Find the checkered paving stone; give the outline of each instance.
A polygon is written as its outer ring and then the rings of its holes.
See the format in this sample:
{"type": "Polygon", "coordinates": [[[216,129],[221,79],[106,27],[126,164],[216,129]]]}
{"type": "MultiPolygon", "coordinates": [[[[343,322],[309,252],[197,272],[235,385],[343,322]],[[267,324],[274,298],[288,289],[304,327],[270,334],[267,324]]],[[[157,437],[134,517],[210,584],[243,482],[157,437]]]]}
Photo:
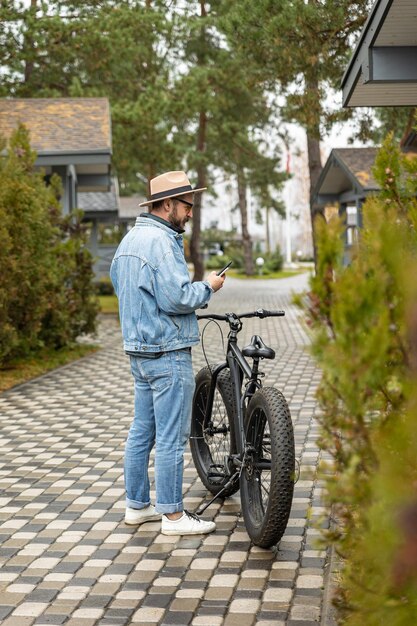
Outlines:
{"type": "MultiPolygon", "coordinates": [[[[293,626],[314,624],[320,619],[327,554],[316,549],[317,532],[310,523],[323,513],[320,498],[323,486],[313,477],[320,454],[316,446],[318,409],[314,394],[320,375],[306,349],[308,341],[297,310],[291,303],[291,291],[307,287],[306,275],[280,281],[240,281],[228,278],[224,289],[212,299],[210,310],[217,312],[285,308],[287,317],[245,321],[240,345],[248,343],[252,334],[259,333],[277,352],[276,361],[264,362],[265,384],[280,387],[289,401],[295,428],[296,450],[301,467],[288,528],[278,547],[268,551],[252,545],[244,528],[238,494],[207,509],[204,517],[216,520],[217,532],[204,537],[166,537],[160,534],[160,523],[147,523],[138,528],[124,525],[123,450],[133,408],[133,390],[128,361],[122,350],[117,319],[103,318],[99,336],[103,350],[0,395],[0,565],[0,623],[5,626],[57,625],[78,626],[164,625],[221,626],[293,626]]],[[[194,511],[208,494],[197,477],[189,451],[185,457],[185,506],[194,511]]],[[[212,323],[205,331],[204,344],[210,362],[221,360],[221,341],[218,328],[212,323]]],[[[206,363],[200,346],[192,351],[196,371],[206,363]]]]}

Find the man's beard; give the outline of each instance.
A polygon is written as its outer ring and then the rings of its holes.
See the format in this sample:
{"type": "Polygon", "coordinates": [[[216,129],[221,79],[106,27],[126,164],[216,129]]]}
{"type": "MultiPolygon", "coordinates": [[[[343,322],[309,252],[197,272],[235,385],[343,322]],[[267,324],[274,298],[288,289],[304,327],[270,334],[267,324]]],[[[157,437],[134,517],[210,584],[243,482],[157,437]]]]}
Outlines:
{"type": "Polygon", "coordinates": [[[183,229],[185,228],[185,225],[189,220],[188,216],[182,219],[181,220],[178,216],[177,209],[175,206],[170,213],[168,215],[168,219],[172,224],[178,228],[183,229]]]}

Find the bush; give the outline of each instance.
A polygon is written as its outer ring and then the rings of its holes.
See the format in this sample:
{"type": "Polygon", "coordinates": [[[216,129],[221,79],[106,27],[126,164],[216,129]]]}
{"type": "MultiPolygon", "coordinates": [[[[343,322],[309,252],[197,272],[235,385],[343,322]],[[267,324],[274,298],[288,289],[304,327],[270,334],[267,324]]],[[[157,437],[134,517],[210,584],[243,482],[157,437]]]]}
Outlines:
{"type": "Polygon", "coordinates": [[[325,533],[324,540],[333,543],[344,561],[337,601],[340,621],[351,626],[375,626],[384,623],[394,626],[406,626],[417,622],[417,289],[415,277],[417,273],[417,159],[405,158],[389,137],[377,158],[374,174],[382,189],[379,195],[368,199],[363,208],[364,226],[351,265],[342,268],[341,223],[337,220],[327,225],[321,221],[316,223],[318,238],[318,267],[304,306],[313,334],[312,350],[324,373],[318,394],[322,409],[320,446],[334,459],[325,474],[329,504],[337,521],[336,527],[325,533]]]}
{"type": "MultiPolygon", "coordinates": [[[[0,177],[2,181],[0,188],[0,274],[2,278],[0,289],[0,363],[5,363],[8,359],[27,354],[31,351],[44,346],[59,347],[72,342],[81,333],[94,331],[97,308],[92,294],[92,259],[87,250],[79,216],[63,219],[57,195],[59,191],[58,179],[53,177],[50,187],[46,187],[41,173],[34,170],[35,154],[30,148],[28,131],[21,125],[12,135],[7,153],[3,151],[0,160],[0,177]]],[[[7,147],[3,140],[1,148],[7,147]]]]}
{"type": "Polygon", "coordinates": [[[217,270],[223,268],[226,264],[230,262],[231,258],[226,255],[214,255],[210,257],[206,263],[206,269],[211,270],[217,270]]]}
{"type": "Polygon", "coordinates": [[[228,245],[225,250],[226,255],[229,259],[233,261],[232,269],[240,269],[244,267],[244,257],[242,243],[234,242],[228,245]]]}
{"type": "Polygon", "coordinates": [[[279,272],[283,266],[283,258],[279,245],[274,252],[262,256],[265,260],[265,263],[263,267],[267,274],[268,273],[279,272]]]}
{"type": "Polygon", "coordinates": [[[113,285],[109,277],[104,277],[99,280],[95,282],[95,286],[97,294],[100,296],[110,295],[114,295],[114,290],[113,285]]]}

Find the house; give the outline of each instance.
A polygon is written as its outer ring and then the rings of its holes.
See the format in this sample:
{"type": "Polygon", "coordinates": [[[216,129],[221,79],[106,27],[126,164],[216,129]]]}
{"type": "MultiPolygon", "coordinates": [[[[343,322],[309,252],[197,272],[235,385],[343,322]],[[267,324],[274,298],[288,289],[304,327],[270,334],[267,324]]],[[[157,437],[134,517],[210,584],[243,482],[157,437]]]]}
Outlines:
{"type": "Polygon", "coordinates": [[[69,215],[74,209],[81,208],[84,212],[84,221],[90,222],[90,236],[89,247],[95,259],[94,271],[97,278],[107,274],[115,246],[101,246],[98,239],[99,223],[114,225],[121,219],[117,180],[111,177],[111,162],[112,148],[111,123],[109,101],[105,98],[30,98],[26,99],[0,99],[0,134],[8,138],[20,122],[29,129],[31,146],[38,153],[34,166],[44,171],[47,182],[54,173],[58,175],[62,182],[62,191],[61,202],[64,215],[69,215]]]}
{"type": "Polygon", "coordinates": [[[344,255],[344,262],[349,263],[352,247],[357,239],[358,230],[362,225],[362,205],[368,195],[378,191],[379,187],[373,176],[372,171],[378,148],[343,148],[341,149],[333,149],[322,171],[312,196],[315,210],[328,210],[332,207],[344,219],[346,226],[344,233],[345,250],[344,255]]]}
{"type": "Polygon", "coordinates": [[[53,174],[57,174],[62,180],[62,194],[61,201],[64,214],[68,214],[78,206],[78,193],[83,192],[103,192],[110,191],[110,173],[112,145],[109,101],[105,98],[48,98],[4,99],[0,100],[0,134],[8,138],[20,122],[29,129],[32,148],[38,153],[35,166],[43,169],[47,180],[53,174]]]}
{"type": "Polygon", "coordinates": [[[110,191],[106,192],[83,192],[78,194],[78,207],[84,211],[84,222],[90,223],[90,233],[89,248],[95,260],[94,271],[96,279],[108,278],[111,262],[115,253],[120,237],[128,231],[135,223],[136,218],[142,210],[137,206],[145,199],[140,196],[120,197],[117,183],[117,179],[113,179],[110,191]],[[106,230],[110,236],[108,241],[103,241],[100,235],[100,224],[104,229],[104,235],[106,230]]]}
{"type": "Polygon", "coordinates": [[[343,100],[343,107],[374,106],[413,106],[417,104],[417,0],[377,0],[372,8],[357,45],[342,80],[343,100]]]}
{"type": "MultiPolygon", "coordinates": [[[[343,107],[408,106],[417,106],[417,0],[376,0],[373,6],[342,80],[343,100],[343,107]]],[[[373,177],[372,170],[378,148],[346,148],[332,151],[314,190],[312,198],[315,207],[322,210],[326,207],[333,206],[345,219],[345,263],[349,262],[351,249],[362,223],[362,204],[368,195],[378,191],[379,187],[373,177]]],[[[411,131],[401,146],[404,153],[417,153],[417,131],[411,131]]]]}

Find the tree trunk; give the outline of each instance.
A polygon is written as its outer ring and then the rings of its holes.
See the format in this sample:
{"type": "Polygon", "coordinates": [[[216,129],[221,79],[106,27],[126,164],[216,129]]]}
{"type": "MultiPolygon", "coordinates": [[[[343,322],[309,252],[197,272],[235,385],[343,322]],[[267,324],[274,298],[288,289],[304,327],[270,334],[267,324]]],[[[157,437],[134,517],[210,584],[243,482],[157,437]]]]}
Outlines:
{"type": "Polygon", "coordinates": [[[266,250],[268,254],[271,252],[270,237],[270,226],[269,222],[270,212],[270,208],[266,206],[265,222],[266,220],[266,250]]]}
{"type": "Polygon", "coordinates": [[[416,117],[417,107],[411,107],[410,110],[407,122],[406,127],[404,130],[403,135],[400,142],[401,149],[404,145],[410,133],[413,129],[415,125],[416,121],[416,117]]]}
{"type": "Polygon", "coordinates": [[[237,174],[238,196],[238,200],[241,217],[242,229],[242,238],[244,258],[244,268],[247,275],[254,275],[254,268],[252,252],[252,241],[248,229],[247,200],[247,186],[243,169],[239,167],[237,174]]]}
{"type": "MultiPolygon", "coordinates": [[[[194,199],[192,229],[192,233],[190,243],[190,256],[194,266],[193,282],[203,280],[204,276],[204,262],[200,251],[201,219],[201,206],[202,202],[201,193],[195,195],[194,199]]],[[[206,149],[207,116],[205,110],[201,110],[199,114],[199,122],[196,151],[199,157],[197,168],[197,188],[205,187],[207,179],[207,167],[201,156],[205,153],[206,149]]],[[[205,26],[203,21],[200,34],[200,49],[197,55],[197,64],[204,67],[205,61],[205,26]]],[[[200,17],[204,20],[207,14],[205,6],[205,0],[200,0],[200,17]]]]}
{"type": "MultiPolygon", "coordinates": [[[[314,224],[315,219],[318,215],[324,218],[324,213],[322,209],[314,209],[312,198],[313,191],[317,183],[322,171],[322,167],[320,149],[320,113],[318,112],[312,121],[306,129],[307,137],[308,162],[310,179],[310,206],[311,228],[313,243],[315,266],[317,262],[317,245],[314,224]]],[[[317,102],[320,99],[318,77],[314,74],[306,81],[308,92],[316,94],[317,102]]]]}
{"type": "MultiPolygon", "coordinates": [[[[33,72],[34,66],[34,62],[33,39],[32,34],[26,32],[25,37],[25,41],[26,57],[24,69],[24,82],[25,84],[29,83],[33,72]]],[[[36,19],[37,0],[31,0],[30,3],[29,13],[33,15],[33,19],[36,19]]]]}
{"type": "Polygon", "coordinates": [[[311,228],[313,242],[314,260],[316,266],[317,260],[317,245],[314,224],[315,219],[321,216],[324,220],[324,214],[323,209],[315,209],[313,204],[312,197],[313,191],[321,173],[322,169],[320,150],[320,140],[307,131],[308,160],[310,179],[310,185],[309,189],[310,193],[310,206],[311,228]]]}
{"type": "MultiPolygon", "coordinates": [[[[193,217],[192,225],[193,223],[192,234],[190,244],[190,254],[194,267],[194,272],[193,281],[199,281],[203,280],[204,274],[204,264],[200,249],[201,221],[201,213],[202,195],[199,193],[194,196],[193,217]]],[[[199,125],[197,141],[197,152],[204,154],[206,142],[206,135],[207,117],[205,111],[201,111],[199,117],[199,125]]],[[[207,175],[207,169],[205,163],[199,163],[197,167],[197,188],[206,187],[207,175]]]]}

